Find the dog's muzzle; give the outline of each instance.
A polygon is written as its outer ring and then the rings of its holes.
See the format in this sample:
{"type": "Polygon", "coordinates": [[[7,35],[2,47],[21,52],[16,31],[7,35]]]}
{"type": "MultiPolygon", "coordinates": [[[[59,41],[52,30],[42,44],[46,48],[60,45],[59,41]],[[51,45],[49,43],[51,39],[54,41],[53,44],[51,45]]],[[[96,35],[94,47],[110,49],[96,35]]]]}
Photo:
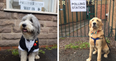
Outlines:
{"type": "Polygon", "coordinates": [[[29,31],[25,28],[23,28],[22,30],[23,32],[27,32],[29,31]]]}
{"type": "Polygon", "coordinates": [[[27,25],[25,23],[23,24],[22,25],[23,28],[22,29],[23,32],[28,32],[28,30],[26,28],[27,25]]]}
{"type": "Polygon", "coordinates": [[[26,27],[26,24],[22,24],[23,27],[26,27]]]}
{"type": "Polygon", "coordinates": [[[93,26],[93,28],[96,28],[96,23],[94,21],[93,26]]]}

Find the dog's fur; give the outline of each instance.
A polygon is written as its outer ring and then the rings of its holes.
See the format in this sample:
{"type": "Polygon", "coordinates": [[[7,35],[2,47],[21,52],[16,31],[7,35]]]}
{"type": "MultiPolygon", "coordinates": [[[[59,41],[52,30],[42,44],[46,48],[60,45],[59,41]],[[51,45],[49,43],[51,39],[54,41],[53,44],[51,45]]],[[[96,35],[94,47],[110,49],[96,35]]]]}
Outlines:
{"type": "Polygon", "coordinates": [[[97,61],[101,61],[102,50],[105,54],[104,55],[105,58],[107,58],[110,51],[105,39],[103,30],[102,29],[103,24],[101,19],[100,19],[96,17],[95,17],[91,19],[89,23],[89,31],[90,29],[89,34],[89,41],[90,47],[89,58],[85,61],[91,61],[92,57],[92,51],[94,55],[95,54],[98,52],[97,61]],[[90,37],[96,38],[100,38],[101,39],[96,40],[96,44],[94,47],[94,40],[90,37]],[[91,32],[95,32],[98,31],[98,30],[100,31],[96,34],[91,34],[91,32]],[[92,23],[97,23],[95,25],[92,23]],[[93,49],[95,49],[94,53],[93,50],[93,49]]]}
{"type": "MultiPolygon", "coordinates": [[[[36,39],[38,35],[40,32],[40,24],[38,20],[34,15],[30,14],[27,15],[22,18],[22,20],[19,25],[20,29],[22,32],[24,38],[28,40],[32,40],[36,39]],[[25,23],[26,26],[25,27],[23,26],[25,23]]],[[[19,49],[19,53],[20,57],[21,60],[19,61],[26,61],[28,57],[29,61],[34,61],[34,59],[39,59],[38,52],[33,52],[28,55],[30,56],[27,56],[27,52],[25,50],[23,51],[19,49]]]]}

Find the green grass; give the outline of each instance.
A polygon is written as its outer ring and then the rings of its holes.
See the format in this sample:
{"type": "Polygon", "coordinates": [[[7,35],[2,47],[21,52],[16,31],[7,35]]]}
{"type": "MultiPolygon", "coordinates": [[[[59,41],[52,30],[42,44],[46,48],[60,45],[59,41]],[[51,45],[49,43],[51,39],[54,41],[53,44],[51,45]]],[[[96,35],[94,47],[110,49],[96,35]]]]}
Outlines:
{"type": "Polygon", "coordinates": [[[57,45],[55,45],[50,48],[55,49],[57,48],[57,45]]]}
{"type": "MultiPolygon", "coordinates": [[[[52,47],[47,47],[49,46],[45,47],[45,49],[50,50],[56,49],[57,47],[57,45],[53,45],[52,47]]],[[[45,54],[45,51],[41,50],[39,50],[39,53],[41,53],[45,54]]]]}
{"type": "MultiPolygon", "coordinates": [[[[15,56],[19,55],[18,49],[9,49],[6,51],[13,53],[11,54],[15,56]]],[[[44,47],[48,50],[56,49],[57,47],[57,45],[55,45],[51,47],[46,46],[48,47],[44,47]]],[[[39,52],[40,53],[45,54],[45,51],[44,51],[40,49],[39,52]]]]}
{"type": "Polygon", "coordinates": [[[110,41],[106,36],[106,42],[109,43],[110,43],[110,41]]]}
{"type": "MultiPolygon", "coordinates": [[[[69,45],[65,45],[65,49],[80,49],[89,48],[90,47],[89,42],[88,42],[76,41],[78,42],[67,44],[69,45]]],[[[110,43],[110,41],[106,36],[106,42],[109,43],[110,43]]]]}
{"type": "Polygon", "coordinates": [[[84,42],[78,41],[78,42],[67,44],[69,45],[65,45],[65,49],[79,49],[77,48],[81,49],[85,48],[89,48],[89,43],[88,42],[84,42]]]}
{"type": "Polygon", "coordinates": [[[53,50],[49,47],[44,47],[48,50],[53,50]]]}
{"type": "Polygon", "coordinates": [[[10,49],[6,50],[9,52],[12,50],[10,49]]]}
{"type": "Polygon", "coordinates": [[[19,55],[19,54],[17,49],[13,49],[12,51],[12,55],[16,56],[19,55]]]}
{"type": "Polygon", "coordinates": [[[39,50],[39,53],[45,54],[45,51],[41,50],[39,50]]]}
{"type": "MultiPolygon", "coordinates": [[[[6,51],[10,52],[11,50],[12,55],[16,56],[20,54],[19,53],[17,49],[11,49],[13,50],[10,49],[6,51]]],[[[39,50],[39,53],[45,54],[45,51],[41,50],[39,50]]]]}
{"type": "Polygon", "coordinates": [[[62,38],[59,39],[66,39],[62,37],[62,38]]]}
{"type": "Polygon", "coordinates": [[[10,52],[11,50],[12,55],[16,56],[19,55],[18,49],[10,49],[6,51],[10,52]]]}
{"type": "Polygon", "coordinates": [[[69,36],[69,34],[66,35],[69,36]]]}
{"type": "Polygon", "coordinates": [[[45,47],[47,50],[52,50],[57,48],[57,45],[53,45],[52,47],[47,47],[49,46],[45,47]]]}
{"type": "Polygon", "coordinates": [[[82,42],[80,45],[80,49],[87,48],[89,47],[89,43],[87,42],[82,42]]]}

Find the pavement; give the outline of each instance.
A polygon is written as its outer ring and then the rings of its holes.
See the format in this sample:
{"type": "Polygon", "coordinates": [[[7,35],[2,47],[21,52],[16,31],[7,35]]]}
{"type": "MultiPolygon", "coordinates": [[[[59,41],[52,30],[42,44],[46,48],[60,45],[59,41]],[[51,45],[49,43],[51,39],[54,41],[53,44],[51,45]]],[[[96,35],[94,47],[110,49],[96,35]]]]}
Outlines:
{"type": "Polygon", "coordinates": [[[40,59],[34,61],[57,61],[57,49],[50,50],[44,49],[41,50],[45,51],[45,54],[41,54],[43,53],[39,54],[40,58],[40,59]]]}
{"type": "MultiPolygon", "coordinates": [[[[42,48],[39,49],[45,51],[45,54],[41,53],[39,53],[40,59],[34,60],[37,61],[57,61],[57,49],[48,50],[44,48],[40,49],[42,48]]],[[[13,54],[12,56],[12,52],[7,50],[1,50],[0,53],[0,61],[20,61],[19,55],[14,56],[13,54]]],[[[27,61],[28,61],[28,60],[27,59],[27,61]]]]}
{"type": "MultiPolygon", "coordinates": [[[[59,59],[59,61],[86,61],[86,60],[89,56],[89,49],[79,50],[74,49],[76,50],[73,49],[67,49],[65,50],[60,50],[59,59]]],[[[111,51],[109,55],[108,54],[108,58],[104,58],[102,54],[102,56],[101,61],[116,61],[116,50],[112,49],[111,50],[111,51]]],[[[93,55],[92,56],[92,60],[90,61],[97,61],[97,54],[93,55]]]]}

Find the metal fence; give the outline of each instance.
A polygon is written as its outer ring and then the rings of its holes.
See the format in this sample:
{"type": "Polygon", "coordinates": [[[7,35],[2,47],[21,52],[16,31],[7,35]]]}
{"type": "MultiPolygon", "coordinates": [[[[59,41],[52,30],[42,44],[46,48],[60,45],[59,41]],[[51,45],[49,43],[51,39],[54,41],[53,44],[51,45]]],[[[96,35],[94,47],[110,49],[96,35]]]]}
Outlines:
{"type": "Polygon", "coordinates": [[[103,24],[104,24],[103,28],[105,36],[108,37],[112,37],[113,34],[115,37],[115,41],[116,39],[116,31],[115,31],[116,29],[114,25],[116,23],[112,22],[114,21],[114,2],[116,1],[112,0],[86,0],[86,4],[87,8],[86,12],[71,12],[70,4],[70,0],[59,0],[59,36],[62,37],[88,37],[89,28],[88,23],[89,25],[89,20],[94,17],[98,17],[98,18],[102,19],[103,24]],[[107,15],[109,16],[106,16],[107,15]]]}

